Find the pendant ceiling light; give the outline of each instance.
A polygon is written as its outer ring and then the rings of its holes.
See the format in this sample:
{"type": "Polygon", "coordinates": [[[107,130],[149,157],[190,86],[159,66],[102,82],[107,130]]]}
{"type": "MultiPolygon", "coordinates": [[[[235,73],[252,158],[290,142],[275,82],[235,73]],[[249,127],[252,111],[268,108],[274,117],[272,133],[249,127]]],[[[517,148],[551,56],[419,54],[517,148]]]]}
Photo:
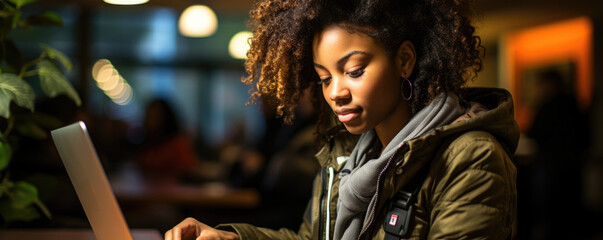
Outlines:
{"type": "Polygon", "coordinates": [[[147,3],[150,0],[102,0],[105,2],[110,4],[119,5],[135,5],[147,3]]]}
{"type": "Polygon", "coordinates": [[[182,35],[189,37],[205,37],[210,36],[216,31],[217,27],[217,18],[215,14],[212,9],[204,5],[192,5],[183,11],[180,17],[179,22],[179,30],[182,35]]]}
{"type": "Polygon", "coordinates": [[[247,59],[247,52],[249,51],[250,47],[250,38],[254,36],[251,32],[247,31],[243,31],[234,35],[231,39],[229,45],[229,52],[232,57],[238,59],[247,59]]]}

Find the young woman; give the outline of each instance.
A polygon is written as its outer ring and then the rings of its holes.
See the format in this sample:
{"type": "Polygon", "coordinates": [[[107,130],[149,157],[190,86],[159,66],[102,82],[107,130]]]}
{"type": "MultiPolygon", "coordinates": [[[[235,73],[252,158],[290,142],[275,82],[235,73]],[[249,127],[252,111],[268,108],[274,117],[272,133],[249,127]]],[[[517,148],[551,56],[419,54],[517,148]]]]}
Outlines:
{"type": "Polygon", "coordinates": [[[246,67],[249,76],[243,80],[258,87],[252,97],[268,97],[277,103],[279,112],[288,122],[303,90],[309,87],[316,91],[317,104],[330,106],[321,114],[323,119],[319,133],[326,144],[316,156],[322,167],[314,183],[314,193],[298,233],[284,228],[276,231],[245,224],[220,225],[217,229],[209,227],[190,217],[166,233],[166,239],[470,239],[510,239],[516,211],[515,167],[509,156],[515,151],[519,135],[513,116],[512,98],[507,91],[499,89],[474,89],[461,87],[481,69],[480,40],[470,22],[467,2],[462,0],[266,0],[258,3],[251,13],[251,21],[254,31],[246,67]],[[338,130],[341,123],[347,131],[338,130]]]}

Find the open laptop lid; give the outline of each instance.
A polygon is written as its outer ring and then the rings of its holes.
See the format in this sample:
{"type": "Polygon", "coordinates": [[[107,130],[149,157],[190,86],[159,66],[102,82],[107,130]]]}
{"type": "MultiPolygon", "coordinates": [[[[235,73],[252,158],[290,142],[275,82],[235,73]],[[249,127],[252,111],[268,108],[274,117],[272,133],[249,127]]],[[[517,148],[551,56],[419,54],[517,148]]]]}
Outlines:
{"type": "Polygon", "coordinates": [[[116,200],[89,136],[84,122],[81,121],[76,123],[51,131],[52,137],[65,167],[88,219],[91,225],[97,240],[132,240],[131,234],[116,200]]]}

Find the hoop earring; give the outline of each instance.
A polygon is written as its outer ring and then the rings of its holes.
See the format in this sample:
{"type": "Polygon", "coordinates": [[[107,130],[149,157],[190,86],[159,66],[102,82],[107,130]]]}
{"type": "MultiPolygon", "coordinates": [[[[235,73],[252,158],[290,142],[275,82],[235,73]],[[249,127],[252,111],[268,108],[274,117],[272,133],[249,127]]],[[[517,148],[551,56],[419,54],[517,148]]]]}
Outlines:
{"type": "Polygon", "coordinates": [[[401,77],[403,78],[401,86],[401,92],[404,100],[408,101],[409,100],[412,98],[413,88],[412,89],[412,84],[407,78],[401,77]],[[405,86],[408,85],[407,89],[405,89],[405,86]]]}

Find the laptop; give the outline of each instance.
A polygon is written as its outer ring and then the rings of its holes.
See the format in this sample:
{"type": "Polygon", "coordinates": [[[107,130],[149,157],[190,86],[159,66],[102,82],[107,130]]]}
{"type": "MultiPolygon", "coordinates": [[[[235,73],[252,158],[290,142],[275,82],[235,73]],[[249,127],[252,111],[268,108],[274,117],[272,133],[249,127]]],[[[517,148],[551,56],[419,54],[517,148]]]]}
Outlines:
{"type": "Polygon", "coordinates": [[[51,131],[52,138],[87,217],[97,240],[122,240],[145,239],[162,239],[157,231],[150,236],[148,231],[133,231],[134,239],[129,229],[114,195],[87,131],[86,125],[81,121],[70,125],[51,131]]]}

